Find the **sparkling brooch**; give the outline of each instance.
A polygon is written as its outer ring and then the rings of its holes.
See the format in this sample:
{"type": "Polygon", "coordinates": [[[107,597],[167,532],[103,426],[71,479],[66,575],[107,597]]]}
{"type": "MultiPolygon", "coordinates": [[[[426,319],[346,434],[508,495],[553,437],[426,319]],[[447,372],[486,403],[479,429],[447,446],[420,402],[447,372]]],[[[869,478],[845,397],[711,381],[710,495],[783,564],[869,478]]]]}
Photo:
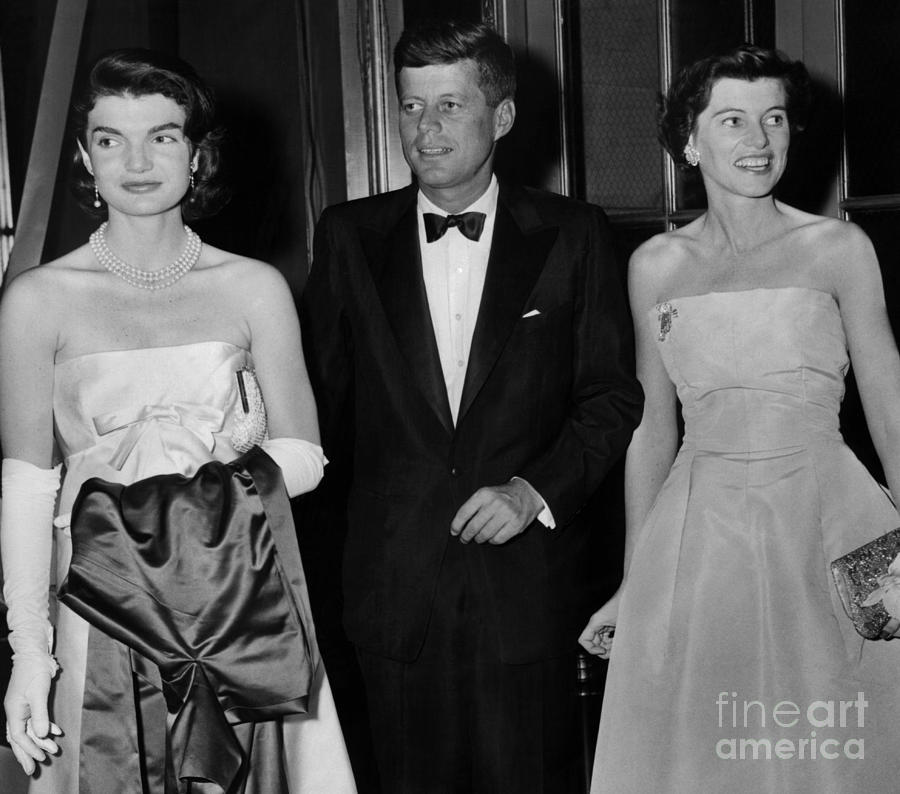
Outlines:
{"type": "Polygon", "coordinates": [[[672,327],[672,322],[673,318],[678,316],[678,310],[668,302],[663,302],[656,305],[656,309],[658,314],[659,324],[659,329],[658,340],[661,342],[665,341],[672,327]]]}

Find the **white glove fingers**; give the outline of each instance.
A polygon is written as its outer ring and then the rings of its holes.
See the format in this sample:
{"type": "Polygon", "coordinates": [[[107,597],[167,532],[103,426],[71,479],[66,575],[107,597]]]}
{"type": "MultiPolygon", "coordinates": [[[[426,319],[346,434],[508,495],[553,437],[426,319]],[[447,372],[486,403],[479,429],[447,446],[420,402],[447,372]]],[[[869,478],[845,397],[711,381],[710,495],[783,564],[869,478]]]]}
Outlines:
{"type": "Polygon", "coordinates": [[[39,691],[34,692],[30,686],[28,690],[30,718],[26,722],[26,730],[32,738],[37,739],[45,737],[49,734],[49,720],[47,703],[48,691],[44,691],[44,688],[38,684],[35,688],[39,691]]]}
{"type": "Polygon", "coordinates": [[[56,754],[59,749],[57,744],[50,736],[49,722],[46,733],[42,733],[37,729],[34,719],[30,719],[26,721],[26,734],[38,748],[47,753],[56,754]]]}
{"type": "Polygon", "coordinates": [[[21,729],[8,729],[10,744],[17,760],[27,774],[33,774],[35,767],[35,762],[45,761],[46,755],[43,749],[36,744],[29,734],[28,720],[21,729]]]}
{"type": "Polygon", "coordinates": [[[24,771],[29,776],[33,774],[36,766],[34,760],[27,755],[24,750],[21,749],[16,742],[11,740],[10,743],[14,756],[24,771]]]}

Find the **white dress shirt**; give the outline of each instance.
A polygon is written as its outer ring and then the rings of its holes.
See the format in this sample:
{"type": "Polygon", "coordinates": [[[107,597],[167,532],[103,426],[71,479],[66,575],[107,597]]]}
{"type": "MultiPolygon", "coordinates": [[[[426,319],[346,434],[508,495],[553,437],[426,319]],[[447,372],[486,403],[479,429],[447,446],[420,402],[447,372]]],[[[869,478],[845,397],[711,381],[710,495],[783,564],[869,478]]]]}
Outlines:
{"type": "MultiPolygon", "coordinates": [[[[461,212],[484,212],[486,217],[479,241],[468,240],[457,227],[451,227],[436,241],[428,243],[425,234],[424,213],[433,213],[443,216],[449,214],[435,205],[420,190],[418,194],[418,229],[424,281],[439,356],[454,424],[457,420],[472,340],[485,280],[493,235],[499,189],[495,175],[485,193],[461,212]]],[[[532,488],[544,506],[538,518],[545,526],[555,527],[551,512],[541,496],[532,488]]]]}
{"type": "Polygon", "coordinates": [[[490,251],[497,205],[498,188],[497,177],[493,177],[486,193],[463,211],[485,212],[486,218],[480,239],[474,242],[465,237],[457,227],[450,227],[441,238],[431,243],[426,242],[423,213],[434,213],[445,217],[448,213],[435,205],[420,191],[418,195],[418,209],[419,237],[424,280],[434,332],[454,423],[457,419],[470,349],[485,279],[490,251]]]}

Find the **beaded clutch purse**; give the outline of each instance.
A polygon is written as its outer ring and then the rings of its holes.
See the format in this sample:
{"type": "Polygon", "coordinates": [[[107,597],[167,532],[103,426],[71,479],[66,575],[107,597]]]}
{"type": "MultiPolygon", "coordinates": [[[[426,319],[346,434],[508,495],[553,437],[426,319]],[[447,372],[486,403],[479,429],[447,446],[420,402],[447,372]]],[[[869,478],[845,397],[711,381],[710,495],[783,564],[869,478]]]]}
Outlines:
{"type": "Polygon", "coordinates": [[[892,617],[880,599],[868,606],[864,602],[881,586],[880,577],[884,576],[895,557],[900,553],[900,528],[897,528],[833,561],[831,567],[837,591],[847,614],[859,634],[866,639],[890,639],[900,627],[900,620],[892,617]]]}
{"type": "Polygon", "coordinates": [[[267,439],[267,419],[265,406],[262,395],[254,370],[248,367],[244,367],[236,371],[236,375],[240,397],[240,403],[235,409],[235,414],[231,440],[232,447],[238,452],[243,453],[267,439]]]}

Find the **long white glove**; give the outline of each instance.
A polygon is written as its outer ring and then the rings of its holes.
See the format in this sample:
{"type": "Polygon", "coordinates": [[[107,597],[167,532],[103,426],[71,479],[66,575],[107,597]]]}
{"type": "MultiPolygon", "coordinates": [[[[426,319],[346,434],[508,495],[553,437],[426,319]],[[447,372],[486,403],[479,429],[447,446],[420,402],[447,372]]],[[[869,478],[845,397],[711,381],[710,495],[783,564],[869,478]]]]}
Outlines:
{"type": "Polygon", "coordinates": [[[4,704],[7,716],[7,734],[16,758],[28,775],[34,771],[36,761],[44,760],[46,752],[55,753],[58,749],[50,735],[60,735],[61,729],[49,722],[47,704],[50,682],[59,667],[51,654],[52,630],[49,620],[49,591],[52,545],[52,522],[56,496],[60,480],[60,466],[47,470],[18,459],[8,458],[2,460],[2,501],[0,505],[0,553],[2,557],[4,581],[3,594],[8,611],[9,641],[13,651],[13,669],[4,704]]]}
{"type": "Polygon", "coordinates": [[[266,439],[260,446],[276,463],[281,469],[288,494],[291,498],[314,489],[322,479],[326,462],[322,447],[306,440],[294,438],[282,437],[273,439],[266,439]]]}

